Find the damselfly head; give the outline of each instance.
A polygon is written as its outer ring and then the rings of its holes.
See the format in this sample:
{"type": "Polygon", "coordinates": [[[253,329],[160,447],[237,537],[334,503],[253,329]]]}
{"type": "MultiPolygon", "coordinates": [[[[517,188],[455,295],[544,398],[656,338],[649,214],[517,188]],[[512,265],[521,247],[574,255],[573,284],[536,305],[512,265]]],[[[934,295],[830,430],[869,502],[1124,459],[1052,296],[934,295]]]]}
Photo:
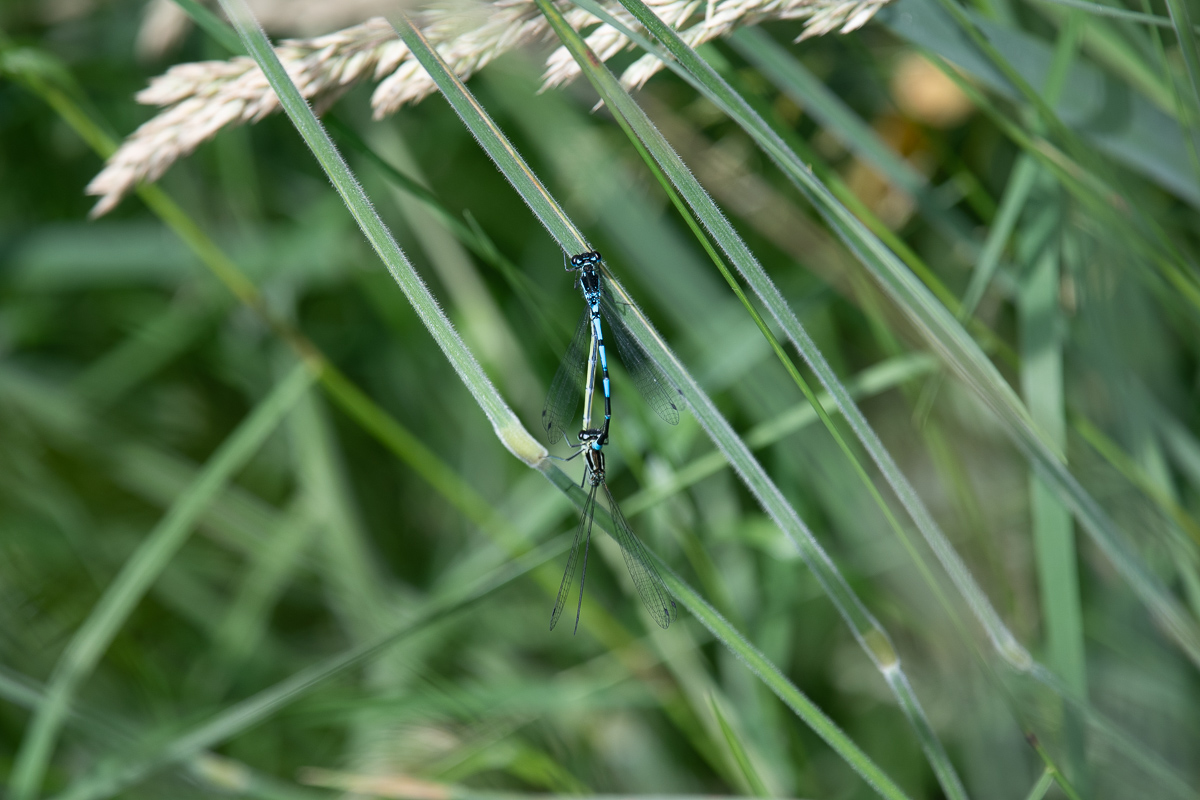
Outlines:
{"type": "Polygon", "coordinates": [[[598,251],[592,251],[579,254],[571,257],[571,264],[576,269],[593,268],[599,265],[602,261],[602,257],[598,251]]]}

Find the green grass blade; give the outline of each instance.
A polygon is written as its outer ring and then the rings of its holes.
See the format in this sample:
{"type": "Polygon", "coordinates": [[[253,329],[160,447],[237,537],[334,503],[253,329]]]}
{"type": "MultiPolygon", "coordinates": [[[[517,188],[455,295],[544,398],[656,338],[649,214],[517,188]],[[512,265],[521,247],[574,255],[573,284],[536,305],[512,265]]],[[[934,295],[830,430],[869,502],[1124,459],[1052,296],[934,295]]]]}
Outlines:
{"type": "MultiPolygon", "coordinates": [[[[1188,134],[1178,123],[1122,82],[1079,60],[1070,66],[1065,93],[1056,107],[1058,116],[1103,154],[1144,175],[1195,206],[1200,206],[1200,185],[1192,173],[1177,168],[1189,158],[1188,134]],[[1128,110],[1118,119],[1095,126],[1096,98],[1119,95],[1128,97],[1128,110]]],[[[1004,97],[1016,100],[1024,98],[992,59],[998,58],[1019,72],[1023,83],[1043,84],[1052,60],[1051,46],[1022,31],[981,19],[968,12],[957,21],[933,0],[896,0],[881,10],[877,18],[898,36],[949,61],[972,78],[968,95],[983,110],[989,105],[974,100],[980,85],[1004,97]],[[991,43],[992,56],[985,56],[964,31],[975,24],[991,43]]],[[[1070,167],[1086,178],[1085,185],[1077,188],[1067,179],[1063,183],[1093,209],[1141,240],[1146,236],[1153,255],[1174,265],[1179,259],[1174,249],[1136,202],[1129,212],[1114,213],[1115,207],[1104,208],[1114,191],[1081,166],[1071,162],[1070,167]],[[1128,214],[1135,214],[1142,228],[1134,230],[1128,214]]],[[[1041,160],[1041,142],[1025,135],[1021,126],[1001,125],[1013,141],[1041,160]]],[[[1066,159],[1059,151],[1054,157],[1066,159]]]]}
{"type": "Polygon", "coordinates": [[[793,684],[748,640],[721,615],[684,582],[659,559],[658,566],[672,594],[687,607],[694,617],[717,637],[723,644],[800,718],[833,749],[882,797],[895,798],[905,797],[904,792],[884,773],[808,698],[793,684]]]}
{"type": "MultiPolygon", "coordinates": [[[[1102,17],[1091,15],[1083,20],[1081,46],[1093,59],[1133,86],[1163,112],[1178,120],[1179,109],[1174,90],[1160,69],[1160,60],[1148,58],[1144,50],[1131,42],[1128,26],[1109,22],[1102,17]]],[[[1052,4],[1042,5],[1039,11],[1061,29],[1076,12],[1068,7],[1052,4]]],[[[1165,22],[1168,28],[1171,21],[1149,15],[1154,19],[1165,22]]],[[[1155,29],[1155,38],[1160,38],[1155,29]]]]}
{"type": "MultiPolygon", "coordinates": [[[[1027,154],[1022,154],[1018,158],[1002,196],[999,208],[990,227],[981,253],[973,271],[957,315],[959,321],[964,322],[973,316],[1000,266],[1002,256],[1038,174],[1037,163],[1027,154]]],[[[914,416],[923,421],[931,408],[940,387],[942,375],[937,375],[927,384],[918,401],[914,416]]]]}
{"type": "Polygon", "coordinates": [[[1055,781],[1054,774],[1048,769],[1044,769],[1040,777],[1035,783],[1026,797],[1026,800],[1043,800],[1046,794],[1053,785],[1055,781]]]}
{"type": "MultiPolygon", "coordinates": [[[[1065,449],[1066,443],[1062,331],[1066,328],[1059,309],[1061,242],[1058,232],[1062,223],[1060,211],[1053,203],[1032,204],[1017,248],[1025,267],[1017,297],[1021,359],[1021,386],[1034,422],[1057,447],[1065,449]]],[[[1086,671],[1079,579],[1071,513],[1041,477],[1032,474],[1029,487],[1033,538],[1049,665],[1077,697],[1087,698],[1086,671]]],[[[1077,718],[1068,713],[1066,721],[1070,767],[1077,780],[1083,775],[1083,752],[1077,718]]]]}
{"type": "MultiPolygon", "coordinates": [[[[633,494],[623,501],[622,508],[630,517],[656,506],[669,497],[726,468],[730,464],[720,451],[712,451],[675,470],[670,480],[633,494]]],[[[846,382],[847,389],[855,399],[874,396],[931,372],[936,368],[936,362],[930,357],[919,354],[894,358],[875,365],[846,382]]],[[[759,424],[746,433],[744,440],[752,450],[762,449],[819,421],[814,405],[804,400],[773,419],[759,424]]],[[[833,401],[827,393],[822,392],[818,397],[818,404],[823,406],[833,401]]]]}
{"type": "Polygon", "coordinates": [[[555,328],[547,313],[544,289],[530,280],[526,274],[501,252],[469,213],[464,213],[465,219],[451,211],[437,195],[385,158],[366,143],[351,126],[331,112],[322,117],[326,125],[338,140],[365,158],[369,163],[406,194],[419,201],[427,211],[433,212],[441,223],[465,246],[480,259],[497,270],[519,298],[528,317],[538,323],[548,341],[565,338],[570,332],[555,328]]]}
{"type": "Polygon", "coordinates": [[[1200,114],[1200,54],[1196,42],[1197,37],[1188,6],[1183,0],[1166,0],[1171,22],[1175,30],[1177,42],[1184,64],[1192,94],[1187,106],[1191,109],[1191,113],[1185,115],[1185,120],[1196,120],[1200,114]]]}
{"type": "MultiPolygon", "coordinates": [[[[314,795],[255,771],[243,763],[202,751],[186,764],[189,777],[197,779],[213,790],[223,793],[236,793],[265,800],[317,800],[314,795]]],[[[111,745],[118,743],[128,745],[136,742],[136,726],[127,721],[114,719],[111,710],[101,714],[91,709],[76,706],[71,709],[69,722],[86,735],[111,745]]],[[[0,665],[0,698],[19,707],[35,709],[44,697],[44,689],[35,682],[0,665]]]]}
{"type": "Polygon", "coordinates": [[[753,794],[757,797],[771,797],[770,793],[750,758],[737,733],[728,722],[719,705],[715,699],[711,699],[710,704],[712,711],[720,726],[725,740],[753,794]]]}
{"type": "Polygon", "coordinates": [[[802,108],[832,132],[851,151],[878,170],[897,186],[912,195],[920,195],[928,186],[928,180],[886,145],[872,129],[797,60],[765,32],[758,28],[741,28],[731,36],[732,47],[802,108]]]}
{"type": "Polygon", "coordinates": [[[86,680],[134,608],[186,540],[202,510],[273,432],[283,417],[310,386],[313,377],[306,366],[299,366],[252,412],[216,452],[191,487],[183,493],[118,574],[86,620],[72,638],[55,667],[46,689],[46,696],[30,724],[17,755],[9,795],[16,800],[28,800],[38,795],[60,729],[77,688],[86,680]]]}
{"type": "Polygon", "coordinates": [[[268,39],[241,0],[222,0],[222,7],[235,25],[244,44],[270,82],[287,114],[322,166],[366,237],[480,407],[487,416],[503,445],[523,462],[533,464],[545,457],[546,451],[526,430],[503,400],[447,318],[388,230],[313,112],[281,64],[268,39]]]}
{"type": "Polygon", "coordinates": [[[160,769],[190,758],[256,725],[349,669],[367,662],[395,644],[426,629],[480,600],[558,554],[567,543],[557,540],[519,559],[512,561],[474,580],[467,586],[427,602],[401,625],[365,643],[311,665],[269,688],[228,707],[190,730],[166,742],[154,743],[149,751],[130,758],[102,764],[55,796],[54,800],[96,800],[119,793],[160,769]]]}
{"type": "Polygon", "coordinates": [[[75,379],[72,389],[101,407],[112,404],[185,351],[214,321],[228,301],[216,301],[211,291],[201,291],[198,297],[190,297],[172,305],[101,358],[95,361],[75,379]]]}
{"type": "MultiPolygon", "coordinates": [[[[1093,423],[1076,416],[1072,421],[1073,426],[1083,439],[1128,480],[1137,487],[1148,497],[1190,537],[1194,543],[1200,544],[1200,522],[1163,486],[1156,481],[1117,444],[1093,423]]],[[[1184,455],[1183,463],[1185,469],[1195,453],[1189,432],[1170,420],[1164,426],[1170,433],[1165,437],[1169,447],[1184,455]]]]}
{"type": "MultiPolygon", "coordinates": [[[[478,102],[464,87],[463,91],[447,92],[443,87],[442,94],[501,172],[566,253],[577,253],[591,249],[585,237],[568,217],[546,188],[478,102]]],[[[449,75],[444,65],[439,69],[430,56],[431,48],[420,32],[405,19],[396,26],[399,34],[428,72],[433,75],[435,71],[449,75]]],[[[456,76],[451,76],[452,82],[461,85],[456,76]]]]}
{"type": "MultiPolygon", "coordinates": [[[[785,49],[759,27],[738,28],[729,38],[730,46],[817,121],[863,162],[868,164],[915,200],[919,212],[934,228],[971,255],[978,252],[980,246],[972,232],[972,223],[966,216],[937,196],[928,179],[892,150],[873,129],[785,49]]],[[[887,230],[886,226],[877,226],[878,233],[887,230]]],[[[718,70],[727,76],[729,70],[718,70]]]]}
{"type": "Polygon", "coordinates": [[[1014,167],[1000,203],[995,219],[989,229],[983,250],[973,272],[962,302],[959,319],[964,320],[974,314],[992,281],[1000,264],[1001,257],[1031,190],[1037,173],[1035,162],[1027,155],[1021,155],[1014,167]]]}
{"type": "MultiPolygon", "coordinates": [[[[292,459],[302,495],[313,506],[312,520],[322,528],[318,546],[321,558],[323,579],[330,588],[333,610],[352,641],[359,642],[379,635],[388,628],[392,604],[388,602],[387,586],[371,554],[370,539],[357,516],[350,496],[352,492],[321,398],[308,397],[301,402],[289,417],[287,426],[292,459]]],[[[434,461],[432,454],[421,454],[427,459],[434,461]]]]}
{"type": "Polygon", "coordinates": [[[225,612],[216,623],[212,634],[213,648],[197,661],[189,675],[189,684],[216,697],[224,696],[230,685],[268,635],[272,614],[289,585],[301,578],[304,560],[318,532],[309,504],[299,500],[270,528],[266,542],[252,554],[243,579],[225,612]]]}
{"type": "MultiPolygon", "coordinates": [[[[1040,2],[1084,11],[1090,14],[1148,25],[1166,28],[1174,28],[1172,19],[1152,14],[1105,5],[1087,0],[1036,0],[1040,2]]],[[[1193,25],[1193,30],[1200,34],[1200,27],[1193,25]]]]}
{"type": "Polygon", "coordinates": [[[173,0],[189,17],[215,41],[228,52],[235,55],[246,54],[236,33],[215,14],[196,0],[173,0]]]}

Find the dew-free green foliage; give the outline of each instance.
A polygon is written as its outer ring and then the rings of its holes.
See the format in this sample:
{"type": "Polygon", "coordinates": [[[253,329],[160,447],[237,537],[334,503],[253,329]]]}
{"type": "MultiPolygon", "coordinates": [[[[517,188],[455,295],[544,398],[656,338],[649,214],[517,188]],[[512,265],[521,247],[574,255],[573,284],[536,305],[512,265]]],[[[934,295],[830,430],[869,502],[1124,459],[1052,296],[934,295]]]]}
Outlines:
{"type": "Polygon", "coordinates": [[[537,94],[539,49],[507,55],[463,86],[401,16],[391,20],[444,94],[371,123],[363,90],[349,93],[321,126],[300,99],[241,1],[178,4],[197,24],[157,62],[133,57],[141,3],[58,6],[19,0],[0,9],[0,588],[0,770],[10,798],[378,796],[510,800],[531,795],[862,797],[1196,797],[1200,642],[1200,359],[1198,59],[1187,0],[1098,7],[1083,2],[896,0],[861,32],[791,43],[800,26],[775,23],[693,51],[635,0],[579,4],[615,22],[641,20],[633,39],[670,67],[630,95],[613,78],[634,54],[602,64],[560,20],[569,6],[539,5],[586,77],[567,89],[537,94]],[[631,331],[674,383],[686,413],[675,429],[648,413],[616,362],[608,481],[681,606],[680,619],[663,632],[643,613],[599,510],[579,635],[546,630],[578,510],[580,463],[551,460],[537,438],[543,394],[582,306],[562,253],[599,248],[631,331]],[[88,223],[82,189],[121,136],[146,117],[130,96],[171,63],[226,57],[234,50],[257,59],[288,113],[221,136],[104,219],[88,223]],[[947,105],[952,85],[974,105],[940,121],[905,100],[922,91],[947,105]]]}

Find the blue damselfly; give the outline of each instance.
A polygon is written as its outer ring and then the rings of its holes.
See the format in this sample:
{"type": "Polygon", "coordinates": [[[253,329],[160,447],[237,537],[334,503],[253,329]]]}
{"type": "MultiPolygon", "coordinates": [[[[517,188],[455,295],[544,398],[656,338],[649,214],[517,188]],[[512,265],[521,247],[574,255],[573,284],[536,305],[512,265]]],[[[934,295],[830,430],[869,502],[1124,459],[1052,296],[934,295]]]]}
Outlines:
{"type": "Polygon", "coordinates": [[[598,252],[587,252],[572,257],[566,270],[578,272],[576,283],[582,291],[586,306],[566,355],[553,380],[543,413],[543,425],[552,444],[565,434],[564,425],[572,423],[582,387],[584,399],[583,423],[575,446],[584,457],[589,490],[551,617],[551,630],[555,627],[567,603],[575,572],[579,568],[582,543],[582,566],[575,629],[579,622],[597,495],[603,487],[612,523],[611,532],[620,545],[626,565],[642,602],[658,625],[666,629],[677,615],[677,608],[643,544],[634,535],[607,486],[603,448],[607,444],[611,418],[611,392],[602,318],[607,317],[623,363],[644,398],[663,420],[674,425],[680,416],[670,394],[674,391],[657,366],[645,354],[624,325],[621,308],[604,286],[599,269],[603,259],[598,252]],[[597,370],[599,370],[604,399],[604,424],[593,428],[591,420],[597,370]]]}

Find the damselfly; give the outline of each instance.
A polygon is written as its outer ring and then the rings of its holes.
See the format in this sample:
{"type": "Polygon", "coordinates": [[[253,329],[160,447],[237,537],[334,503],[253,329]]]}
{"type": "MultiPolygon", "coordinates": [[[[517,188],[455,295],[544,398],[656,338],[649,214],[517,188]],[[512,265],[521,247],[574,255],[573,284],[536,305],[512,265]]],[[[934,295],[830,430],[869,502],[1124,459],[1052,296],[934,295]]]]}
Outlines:
{"type": "Polygon", "coordinates": [[[619,305],[603,285],[599,269],[603,259],[598,252],[587,252],[572,257],[566,270],[579,272],[576,283],[582,290],[586,307],[563,360],[552,382],[542,416],[543,425],[551,444],[556,443],[573,420],[582,388],[585,399],[583,428],[585,433],[589,430],[595,379],[595,368],[598,363],[602,376],[601,384],[604,396],[604,422],[597,442],[606,444],[611,412],[611,395],[602,319],[607,316],[622,361],[638,389],[652,409],[668,424],[677,424],[680,414],[672,398],[674,391],[655,363],[649,359],[625,326],[619,305]]]}
{"type": "Polygon", "coordinates": [[[567,565],[552,613],[550,629],[555,627],[566,605],[580,556],[580,546],[582,541],[582,568],[575,628],[577,632],[581,609],[597,494],[602,487],[607,500],[612,524],[611,531],[621,548],[627,568],[643,604],[659,626],[666,629],[677,616],[677,608],[662,578],[645,547],[632,532],[606,484],[605,461],[600,429],[582,432],[578,446],[584,455],[590,487],[570,553],[567,565]]]}

